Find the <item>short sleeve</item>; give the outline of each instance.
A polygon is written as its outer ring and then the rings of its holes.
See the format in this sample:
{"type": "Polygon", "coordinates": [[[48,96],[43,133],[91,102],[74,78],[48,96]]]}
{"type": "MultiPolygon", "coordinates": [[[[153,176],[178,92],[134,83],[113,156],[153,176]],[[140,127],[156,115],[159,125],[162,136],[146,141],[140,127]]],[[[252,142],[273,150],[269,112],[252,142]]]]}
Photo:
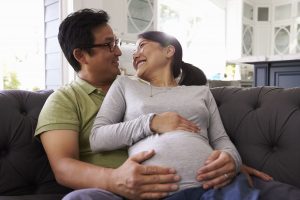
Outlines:
{"type": "Polygon", "coordinates": [[[72,99],[71,95],[61,90],[58,90],[51,94],[45,103],[40,113],[36,130],[35,135],[38,135],[46,131],[55,130],[70,130],[79,131],[80,124],[77,109],[75,103],[72,99]]]}

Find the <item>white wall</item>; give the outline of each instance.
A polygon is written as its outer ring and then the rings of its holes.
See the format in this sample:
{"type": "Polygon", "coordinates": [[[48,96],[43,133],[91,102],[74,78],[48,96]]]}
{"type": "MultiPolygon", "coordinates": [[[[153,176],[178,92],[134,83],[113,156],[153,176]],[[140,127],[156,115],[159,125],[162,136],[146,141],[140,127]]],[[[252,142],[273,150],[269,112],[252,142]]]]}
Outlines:
{"type": "Polygon", "coordinates": [[[2,65],[0,65],[0,81],[1,79],[0,84],[0,90],[4,89],[3,88],[3,72],[2,65]]]}
{"type": "Polygon", "coordinates": [[[241,40],[242,42],[242,1],[240,0],[227,0],[226,9],[226,54],[227,60],[233,60],[238,59],[241,57],[242,47],[241,40]]]}

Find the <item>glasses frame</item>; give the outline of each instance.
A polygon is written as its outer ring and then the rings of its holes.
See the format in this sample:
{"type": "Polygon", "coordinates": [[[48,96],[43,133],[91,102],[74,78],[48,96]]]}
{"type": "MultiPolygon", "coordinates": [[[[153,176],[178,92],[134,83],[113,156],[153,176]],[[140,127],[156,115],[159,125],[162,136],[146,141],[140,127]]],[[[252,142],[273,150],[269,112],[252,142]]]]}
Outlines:
{"type": "Polygon", "coordinates": [[[105,43],[99,44],[95,44],[88,46],[84,46],[80,48],[87,49],[97,48],[101,47],[99,48],[104,47],[108,47],[110,51],[111,52],[115,52],[113,51],[117,48],[115,47],[120,47],[122,43],[122,41],[118,38],[114,39],[113,41],[105,43]]]}

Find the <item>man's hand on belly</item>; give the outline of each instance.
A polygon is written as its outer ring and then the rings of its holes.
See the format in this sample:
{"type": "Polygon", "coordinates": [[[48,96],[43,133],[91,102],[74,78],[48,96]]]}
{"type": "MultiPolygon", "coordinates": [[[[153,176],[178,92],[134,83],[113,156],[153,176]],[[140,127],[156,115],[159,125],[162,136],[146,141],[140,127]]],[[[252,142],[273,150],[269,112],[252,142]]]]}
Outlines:
{"type": "Polygon", "coordinates": [[[203,187],[204,189],[213,188],[219,188],[224,186],[231,182],[231,181],[236,174],[236,170],[235,163],[233,159],[228,153],[217,150],[215,150],[207,160],[205,163],[205,165],[201,167],[198,171],[197,178],[198,181],[202,181],[204,182],[203,187]]]}
{"type": "Polygon", "coordinates": [[[167,196],[169,192],[172,192],[178,190],[178,183],[177,183],[180,179],[175,170],[169,168],[154,166],[148,166],[140,164],[144,161],[154,156],[155,152],[153,150],[146,152],[142,152],[131,157],[120,167],[112,171],[111,178],[109,185],[109,190],[120,195],[129,199],[133,199],[137,200],[142,199],[159,199],[167,196]]]}

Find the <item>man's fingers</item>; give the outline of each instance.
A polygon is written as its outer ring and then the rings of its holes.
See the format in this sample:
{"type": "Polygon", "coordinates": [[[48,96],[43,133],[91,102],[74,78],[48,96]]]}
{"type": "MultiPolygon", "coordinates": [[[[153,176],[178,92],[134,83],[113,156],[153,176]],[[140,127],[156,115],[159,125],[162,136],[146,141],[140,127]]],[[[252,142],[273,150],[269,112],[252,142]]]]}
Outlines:
{"type": "Polygon", "coordinates": [[[254,186],[251,176],[247,173],[245,173],[248,183],[251,188],[255,187],[254,186]]]}
{"type": "Polygon", "coordinates": [[[140,169],[141,170],[141,174],[146,175],[158,175],[171,174],[175,174],[176,172],[176,170],[171,168],[155,166],[142,165],[140,169]]]}
{"type": "Polygon", "coordinates": [[[269,175],[265,173],[255,169],[244,164],[243,164],[241,168],[241,171],[245,173],[246,174],[252,175],[257,177],[265,181],[270,181],[274,179],[269,175]]]}
{"type": "Polygon", "coordinates": [[[175,174],[166,174],[164,175],[149,175],[143,176],[141,184],[145,185],[153,184],[157,184],[174,183],[178,183],[176,182],[180,181],[180,176],[175,174]]]}
{"type": "Polygon", "coordinates": [[[253,169],[253,175],[258,176],[256,177],[263,179],[261,180],[268,181],[273,180],[273,178],[267,174],[263,172],[259,171],[255,169],[253,169]]]}
{"type": "Polygon", "coordinates": [[[167,194],[169,193],[158,192],[160,193],[153,193],[155,192],[151,193],[150,192],[148,193],[144,193],[140,195],[141,199],[146,199],[144,200],[151,199],[161,199],[169,195],[167,194]]]}
{"type": "Polygon", "coordinates": [[[146,191],[148,194],[148,192],[153,193],[167,193],[177,191],[179,188],[180,187],[176,184],[146,184],[148,185],[143,185],[140,187],[141,191],[146,191]]]}
{"type": "Polygon", "coordinates": [[[151,151],[144,151],[137,154],[129,158],[133,161],[139,163],[141,163],[149,159],[154,156],[155,153],[154,150],[149,150],[151,151]]]}

